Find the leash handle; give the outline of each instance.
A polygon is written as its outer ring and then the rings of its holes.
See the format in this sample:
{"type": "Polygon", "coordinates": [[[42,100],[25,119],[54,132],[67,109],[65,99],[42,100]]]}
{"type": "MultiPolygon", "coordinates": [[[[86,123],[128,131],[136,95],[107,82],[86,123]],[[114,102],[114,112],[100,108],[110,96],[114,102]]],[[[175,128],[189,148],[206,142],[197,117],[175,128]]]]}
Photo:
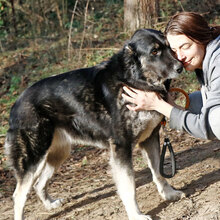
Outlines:
{"type": "MultiPolygon", "coordinates": [[[[165,137],[164,139],[164,143],[163,145],[161,154],[160,159],[160,174],[165,178],[172,178],[176,173],[176,164],[175,155],[172,146],[168,137],[165,137]],[[164,165],[165,156],[167,149],[167,147],[170,153],[171,165],[171,174],[166,174],[164,171],[164,165]]],[[[177,88],[170,88],[169,92],[178,92],[182,93],[185,97],[186,101],[185,105],[185,109],[188,109],[190,103],[189,96],[183,89],[177,88]]],[[[161,121],[161,124],[165,130],[166,123],[166,120],[165,119],[161,121]]]]}
{"type": "Polygon", "coordinates": [[[171,178],[175,175],[176,171],[176,164],[175,155],[171,144],[169,138],[166,137],[164,140],[164,142],[161,155],[160,160],[160,173],[163,177],[167,178],[171,178]],[[168,147],[170,154],[172,170],[171,174],[166,174],[164,171],[164,164],[165,156],[167,148],[168,147]]]}
{"type": "Polygon", "coordinates": [[[170,87],[169,92],[178,92],[182,93],[185,97],[186,101],[185,105],[185,109],[188,109],[190,103],[189,96],[183,89],[177,88],[171,88],[170,87]]]}

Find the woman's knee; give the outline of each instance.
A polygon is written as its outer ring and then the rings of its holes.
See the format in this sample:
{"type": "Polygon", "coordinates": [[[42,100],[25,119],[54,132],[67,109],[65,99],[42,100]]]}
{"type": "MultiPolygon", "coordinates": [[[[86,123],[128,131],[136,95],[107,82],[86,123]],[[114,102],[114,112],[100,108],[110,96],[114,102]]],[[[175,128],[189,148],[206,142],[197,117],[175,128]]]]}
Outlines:
{"type": "Polygon", "coordinates": [[[188,110],[192,113],[196,114],[200,114],[201,113],[201,109],[203,105],[203,103],[202,96],[200,91],[195,91],[197,92],[194,92],[189,95],[190,103],[188,110]]]}
{"type": "Polygon", "coordinates": [[[218,139],[220,139],[220,106],[218,106],[210,110],[209,115],[209,123],[213,133],[216,137],[218,139]]]}

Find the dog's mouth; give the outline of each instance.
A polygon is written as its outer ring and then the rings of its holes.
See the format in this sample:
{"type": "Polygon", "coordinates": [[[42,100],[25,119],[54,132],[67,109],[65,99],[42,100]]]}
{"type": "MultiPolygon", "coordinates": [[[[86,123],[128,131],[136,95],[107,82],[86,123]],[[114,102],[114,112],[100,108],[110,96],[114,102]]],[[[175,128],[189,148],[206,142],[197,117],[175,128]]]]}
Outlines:
{"type": "Polygon", "coordinates": [[[182,63],[178,63],[177,65],[176,63],[168,74],[168,78],[170,79],[177,78],[181,73],[183,70],[184,65],[182,63]]]}
{"type": "Polygon", "coordinates": [[[179,73],[176,71],[172,71],[172,73],[169,73],[168,77],[167,78],[167,79],[171,79],[178,78],[178,77],[180,73],[179,73]]]}

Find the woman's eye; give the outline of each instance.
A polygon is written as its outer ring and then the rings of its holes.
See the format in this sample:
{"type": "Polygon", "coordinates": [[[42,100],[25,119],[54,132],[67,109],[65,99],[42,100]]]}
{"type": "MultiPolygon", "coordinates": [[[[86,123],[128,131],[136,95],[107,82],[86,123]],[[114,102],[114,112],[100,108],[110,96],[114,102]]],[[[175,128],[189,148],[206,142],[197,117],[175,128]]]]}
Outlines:
{"type": "Polygon", "coordinates": [[[158,54],[158,50],[157,49],[153,49],[151,53],[153,54],[151,55],[155,55],[154,56],[158,54]]]}
{"type": "Polygon", "coordinates": [[[189,49],[191,45],[187,44],[183,46],[182,49],[187,50],[185,49],[189,49]]]}

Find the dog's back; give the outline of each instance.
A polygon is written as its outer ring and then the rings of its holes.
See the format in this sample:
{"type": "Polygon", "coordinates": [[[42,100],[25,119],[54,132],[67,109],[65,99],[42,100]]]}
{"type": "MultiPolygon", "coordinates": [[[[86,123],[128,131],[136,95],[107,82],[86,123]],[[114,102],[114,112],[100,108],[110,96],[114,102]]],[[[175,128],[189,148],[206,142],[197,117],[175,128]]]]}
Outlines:
{"type": "Polygon", "coordinates": [[[109,119],[109,116],[104,117],[100,110],[104,108],[101,103],[98,85],[94,83],[99,68],[91,68],[81,69],[55,76],[50,77],[39,81],[24,91],[12,107],[10,114],[10,119],[9,123],[10,127],[7,133],[6,144],[9,157],[12,165],[15,170],[17,175],[23,177],[31,165],[35,165],[46,153],[51,144],[55,130],[59,128],[71,133],[74,138],[91,139],[101,139],[97,137],[100,136],[108,132],[103,130],[104,123],[108,129],[109,128],[107,119],[109,119]],[[95,118],[99,115],[99,121],[95,118]],[[93,111],[98,114],[94,116],[93,111]],[[99,127],[101,123],[103,126],[99,127]]]}

